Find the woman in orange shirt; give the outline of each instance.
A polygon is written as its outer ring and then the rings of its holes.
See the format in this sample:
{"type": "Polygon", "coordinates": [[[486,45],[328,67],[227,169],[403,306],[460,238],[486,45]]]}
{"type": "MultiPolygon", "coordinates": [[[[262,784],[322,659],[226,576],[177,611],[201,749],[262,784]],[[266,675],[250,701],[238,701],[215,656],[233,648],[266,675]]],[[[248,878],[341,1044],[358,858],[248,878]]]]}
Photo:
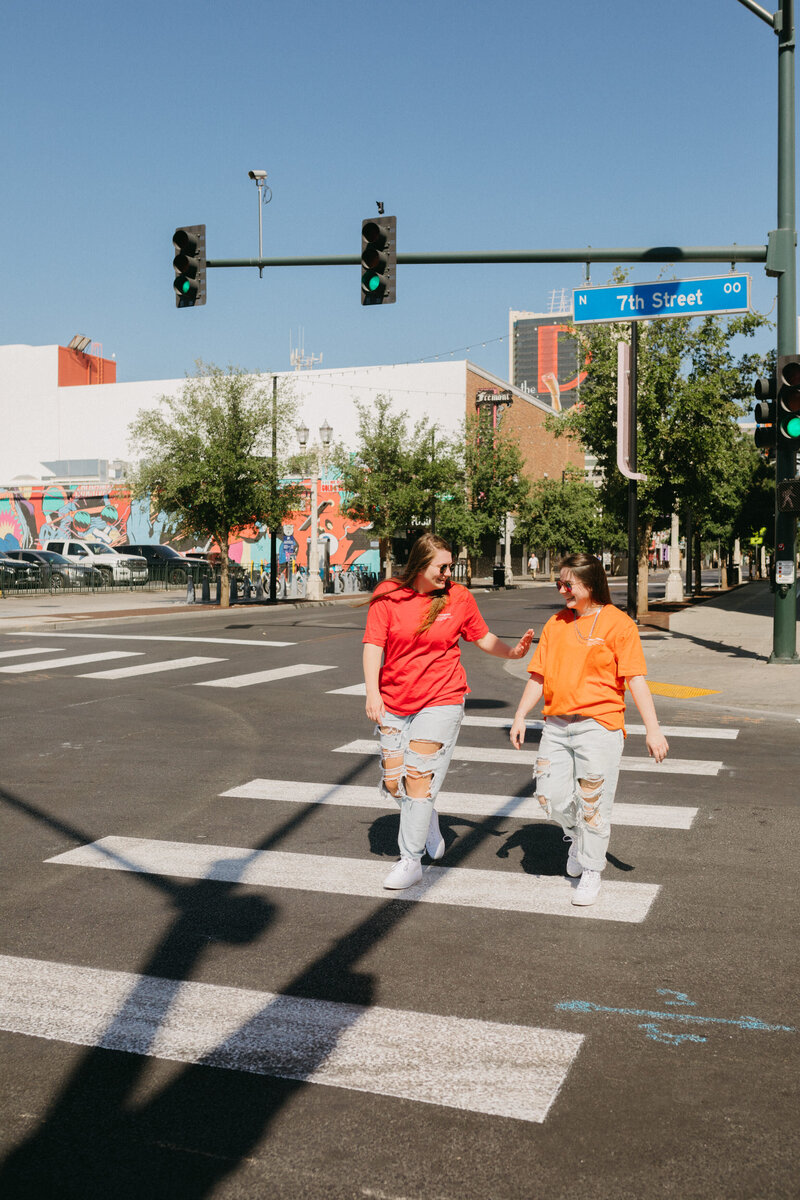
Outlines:
{"type": "Polygon", "coordinates": [[[599,894],[610,834],[610,822],[624,740],[625,687],[626,683],[644,722],[648,752],[659,764],[668,754],[668,744],[661,731],[646,680],[646,666],[636,624],[611,603],[607,579],[600,560],[588,554],[576,554],[562,560],[557,585],[566,607],[547,621],[528,669],[531,677],[525,688],[510,731],[511,744],[520,750],[525,736],[526,716],[543,695],[545,723],[534,773],[539,804],[561,825],[570,846],[567,861],[567,875],[580,879],[572,899],[573,905],[592,905],[599,894]]]}

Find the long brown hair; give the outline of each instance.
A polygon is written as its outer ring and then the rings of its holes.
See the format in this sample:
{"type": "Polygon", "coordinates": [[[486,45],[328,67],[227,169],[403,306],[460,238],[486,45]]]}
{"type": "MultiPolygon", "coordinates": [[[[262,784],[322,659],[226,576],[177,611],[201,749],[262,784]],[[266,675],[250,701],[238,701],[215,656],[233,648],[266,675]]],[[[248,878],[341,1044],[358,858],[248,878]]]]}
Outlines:
{"type": "Polygon", "coordinates": [[[612,603],[606,574],[601,562],[597,557],[584,553],[578,553],[562,559],[559,565],[559,571],[568,570],[573,573],[589,592],[594,603],[604,605],[612,603]]]}
{"type": "MultiPolygon", "coordinates": [[[[414,542],[405,566],[399,574],[392,577],[390,581],[396,585],[393,591],[412,586],[418,575],[426,570],[437,553],[444,551],[452,553],[452,548],[446,540],[433,533],[425,533],[414,542]]],[[[445,588],[431,593],[431,602],[422,622],[416,631],[417,637],[428,630],[448,603],[448,585],[445,588]]],[[[380,601],[391,595],[391,591],[387,590],[371,598],[370,604],[380,601]]]]}

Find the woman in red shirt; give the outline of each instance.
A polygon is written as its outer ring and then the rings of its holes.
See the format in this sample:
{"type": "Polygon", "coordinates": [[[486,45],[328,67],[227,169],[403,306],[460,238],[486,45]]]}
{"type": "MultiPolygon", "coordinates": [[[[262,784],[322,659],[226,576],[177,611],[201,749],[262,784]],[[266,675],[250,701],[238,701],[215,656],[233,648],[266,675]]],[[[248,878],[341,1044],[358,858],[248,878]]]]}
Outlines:
{"type": "Polygon", "coordinates": [[[452,555],[448,543],[434,534],[425,534],[414,543],[403,573],[378,585],[371,600],[364,638],[363,664],[366,688],[366,715],[379,726],[382,762],[381,790],[396,799],[401,806],[399,846],[400,859],[383,883],[389,889],[403,889],[422,880],[421,858],[424,850],[435,860],[446,852],[434,804],[453,753],[463,715],[467,681],[460,654],[460,638],[473,643],[488,654],[505,659],[520,659],[528,651],[534,632],[529,628],[513,650],[489,631],[469,590],[451,582],[452,555]]]}

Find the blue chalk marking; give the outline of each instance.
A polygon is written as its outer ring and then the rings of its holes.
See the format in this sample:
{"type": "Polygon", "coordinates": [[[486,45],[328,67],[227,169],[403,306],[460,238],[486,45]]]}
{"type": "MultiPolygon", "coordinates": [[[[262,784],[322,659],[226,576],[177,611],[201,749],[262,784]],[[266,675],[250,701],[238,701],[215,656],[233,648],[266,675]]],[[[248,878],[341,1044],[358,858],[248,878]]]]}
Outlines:
{"type": "MultiPolygon", "coordinates": [[[[743,1016],[736,1019],[706,1017],[692,1013],[682,1013],[674,1011],[663,1012],[603,1006],[587,1001],[558,1002],[556,1010],[583,1013],[607,1013],[649,1019],[638,1026],[646,1032],[648,1038],[664,1044],[675,1045],[685,1042],[705,1043],[707,1038],[698,1034],[672,1034],[662,1029],[659,1022],[675,1022],[690,1024],[731,1026],[751,1031],[768,1032],[796,1032],[795,1027],[769,1024],[751,1016],[743,1016]]],[[[682,1003],[693,1006],[694,1002],[688,1000],[685,994],[667,989],[658,989],[658,994],[678,996],[677,1001],[666,1001],[667,1004],[682,1003]]]]}
{"type": "Polygon", "coordinates": [[[696,1007],[695,1002],[690,1001],[687,995],[684,993],[670,989],[657,989],[657,994],[665,996],[670,995],[675,996],[676,1000],[668,1000],[664,1003],[677,1005],[680,1004],[690,1007],[696,1007]]]}

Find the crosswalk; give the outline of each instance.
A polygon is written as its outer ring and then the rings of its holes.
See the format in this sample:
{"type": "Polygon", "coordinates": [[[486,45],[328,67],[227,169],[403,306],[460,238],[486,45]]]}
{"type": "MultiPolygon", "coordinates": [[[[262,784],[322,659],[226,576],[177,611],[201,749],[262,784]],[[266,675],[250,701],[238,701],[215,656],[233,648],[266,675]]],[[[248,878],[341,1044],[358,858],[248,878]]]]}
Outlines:
{"type": "MultiPolygon", "coordinates": [[[[566,1015],[553,1012],[551,1028],[508,1024],[478,1017],[349,1003],[29,958],[0,955],[0,1030],[172,1061],[253,1073],[542,1124],[579,1067],[584,1035],[572,1032],[566,1015]]],[[[598,903],[583,908],[571,904],[573,882],[565,874],[533,875],[517,869],[466,865],[450,845],[444,861],[425,864],[422,882],[398,894],[382,888],[388,862],[380,857],[319,853],[318,841],[294,851],[151,837],[147,828],[132,837],[128,820],[125,835],[111,827],[102,836],[46,858],[47,870],[78,873],[89,890],[100,871],[259,889],[272,896],[295,891],[309,896],[323,919],[330,896],[351,898],[356,915],[391,909],[413,923],[415,910],[437,914],[457,908],[477,910],[501,929],[514,914],[528,914],[533,922],[599,922],[617,938],[627,938],[626,927],[659,920],[659,898],[670,879],[605,879],[598,903]]],[[[0,651],[0,671],[10,675],[64,668],[87,682],[214,672],[192,686],[238,688],[336,669],[328,664],[267,665],[230,676],[223,651],[153,659],[150,641],[213,642],[216,647],[232,639],[109,637],[112,648],[75,655],[57,648],[59,634],[52,645],[0,651]],[[116,659],[127,662],[84,672],[81,668],[116,659]],[[137,649],[117,649],[116,641],[137,642],[137,649]]],[[[366,738],[315,749],[314,761],[299,765],[297,775],[316,774],[317,779],[257,777],[233,779],[215,800],[233,830],[242,805],[257,811],[271,804],[327,812],[349,824],[353,810],[380,816],[394,805],[373,786],[339,782],[340,764],[359,759],[377,775],[377,742],[366,738]]],[[[671,803],[670,781],[680,774],[714,778],[726,765],[717,755],[738,737],[736,728],[675,726],[666,728],[674,753],[660,768],[634,753],[623,755],[623,768],[648,775],[648,803],[631,802],[623,779],[613,821],[678,846],[693,835],[699,808],[671,803]]],[[[442,791],[436,804],[441,814],[538,826],[547,820],[531,789],[530,767],[536,751],[508,749],[509,718],[469,714],[453,762],[493,767],[491,778],[504,780],[503,791],[442,791]]],[[[326,700],[357,721],[363,718],[363,684],[351,683],[328,690],[326,700]]],[[[272,654],[293,644],[255,642],[272,654]]],[[[542,722],[530,720],[529,739],[534,744],[542,722]]],[[[632,739],[644,732],[631,725],[632,739]]]]}
{"type": "MultiPolygon", "coordinates": [[[[207,637],[59,632],[52,634],[37,632],[36,639],[49,637],[65,642],[71,639],[109,642],[114,648],[73,654],[63,647],[51,645],[0,650],[0,675],[41,678],[45,672],[89,666],[120,659],[143,658],[154,648],[158,653],[163,643],[188,643],[200,648],[207,646],[227,646],[232,654],[242,647],[256,647],[265,651],[291,649],[296,644],[289,641],[207,637]],[[126,644],[134,642],[144,647],[136,650],[117,647],[120,642],[126,644]]],[[[123,681],[145,676],[151,681],[158,676],[165,675],[174,678],[176,672],[192,672],[200,668],[217,667],[228,662],[229,658],[216,655],[197,654],[155,659],[101,670],[77,671],[75,678],[98,681],[123,681]]],[[[331,664],[293,663],[201,679],[189,678],[188,685],[224,689],[238,689],[273,683],[335,669],[331,664]]],[[[252,667],[252,652],[248,663],[252,667]]]]}

